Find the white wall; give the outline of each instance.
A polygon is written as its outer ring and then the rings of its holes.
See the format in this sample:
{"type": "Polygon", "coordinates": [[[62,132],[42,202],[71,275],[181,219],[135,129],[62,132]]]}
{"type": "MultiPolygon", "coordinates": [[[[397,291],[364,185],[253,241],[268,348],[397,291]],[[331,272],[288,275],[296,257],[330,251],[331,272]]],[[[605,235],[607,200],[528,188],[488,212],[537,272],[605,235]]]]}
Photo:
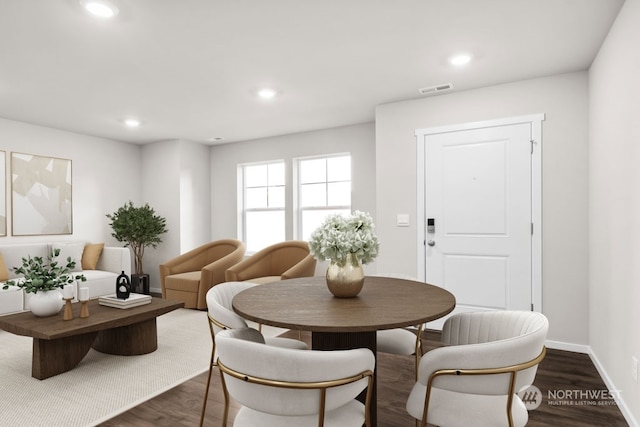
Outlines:
{"type": "Polygon", "coordinates": [[[111,237],[111,229],[105,215],[113,212],[128,200],[139,201],[141,193],[140,175],[140,150],[137,146],[117,141],[83,135],[4,119],[0,119],[0,150],[6,151],[6,177],[7,223],[8,237],[0,237],[0,244],[5,244],[38,241],[71,240],[83,240],[95,242],[105,242],[109,245],[122,245],[111,237]],[[11,185],[10,156],[12,151],[36,155],[58,157],[72,160],[72,181],[73,235],[21,236],[11,236],[11,208],[10,199],[11,185]]]}
{"type": "MultiPolygon", "coordinates": [[[[291,207],[292,195],[292,178],[291,167],[293,158],[348,152],[352,154],[352,208],[375,214],[375,145],[374,127],[371,123],[282,136],[211,147],[211,153],[212,229],[212,239],[237,238],[237,164],[284,159],[286,163],[287,187],[287,202],[291,207]]],[[[292,219],[292,213],[288,211],[286,219],[290,225],[292,219]]],[[[288,235],[286,239],[293,239],[293,235],[288,235]]],[[[374,268],[372,263],[368,268],[374,268]]],[[[320,265],[317,271],[322,271],[320,265]]]]}
{"type": "Polygon", "coordinates": [[[143,203],[148,202],[155,212],[166,219],[168,232],[160,236],[163,241],[155,249],[150,247],[145,249],[144,262],[144,272],[150,275],[150,287],[153,292],[161,292],[158,266],[165,261],[173,258],[210,240],[210,207],[209,147],[195,142],[180,140],[168,140],[142,146],[143,192],[143,203]]]}
{"type": "Polygon", "coordinates": [[[640,2],[626,1],[589,72],[590,120],[590,295],[589,340],[595,360],[600,364],[613,387],[621,391],[630,424],[637,425],[640,418],[640,384],[631,380],[631,357],[640,358],[640,257],[640,131],[638,125],[638,104],[640,100],[640,52],[636,44],[640,37],[640,2]]]}
{"type": "Polygon", "coordinates": [[[209,153],[210,147],[197,143],[183,141],[181,145],[182,154],[180,168],[180,196],[181,218],[180,248],[182,253],[205,243],[211,241],[211,216],[210,201],[212,197],[211,191],[209,153]]]}
{"type": "Polygon", "coordinates": [[[157,248],[147,247],[143,257],[143,271],[150,276],[150,287],[153,292],[159,292],[161,287],[159,277],[159,264],[178,255],[180,251],[180,184],[179,180],[180,172],[180,140],[167,140],[141,146],[142,158],[141,166],[143,173],[142,179],[143,185],[143,195],[140,205],[147,203],[153,208],[156,214],[165,218],[168,232],[159,237],[163,240],[157,248]]]}
{"type": "Polygon", "coordinates": [[[376,113],[376,175],[377,225],[382,246],[378,264],[378,271],[394,271],[413,275],[417,275],[416,214],[416,148],[415,129],[511,117],[531,114],[544,113],[542,153],[543,172],[543,311],[550,321],[549,339],[570,347],[588,345],[588,171],[587,124],[588,112],[587,73],[579,72],[402,102],[378,106],[376,113]],[[395,226],[397,213],[411,213],[411,227],[401,228],[395,226]]]}
{"type": "Polygon", "coordinates": [[[211,219],[210,207],[209,147],[193,142],[180,140],[166,141],[141,146],[102,138],[93,137],[0,118],[0,150],[6,151],[7,237],[0,237],[0,244],[36,241],[79,240],[102,242],[114,246],[124,245],[111,237],[111,229],[106,214],[113,212],[130,200],[137,206],[148,202],[158,215],[165,216],[169,233],[162,236],[163,242],[156,249],[146,248],[144,260],[144,271],[151,275],[151,290],[160,291],[158,268],[160,263],[209,240],[211,219]],[[73,235],[24,236],[11,236],[11,210],[10,197],[11,187],[10,156],[12,151],[37,155],[58,157],[72,160],[73,197],[73,235]]]}

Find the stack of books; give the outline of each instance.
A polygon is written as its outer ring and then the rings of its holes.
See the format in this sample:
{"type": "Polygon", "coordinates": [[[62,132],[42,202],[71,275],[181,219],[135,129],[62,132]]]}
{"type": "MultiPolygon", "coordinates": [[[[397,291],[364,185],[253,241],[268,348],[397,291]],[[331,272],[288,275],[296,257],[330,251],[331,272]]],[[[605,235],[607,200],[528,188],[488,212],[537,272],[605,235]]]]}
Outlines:
{"type": "Polygon", "coordinates": [[[104,296],[99,297],[99,304],[101,305],[123,309],[130,308],[147,304],[151,303],[152,297],[149,295],[131,293],[128,299],[121,299],[117,298],[116,294],[104,296]]]}

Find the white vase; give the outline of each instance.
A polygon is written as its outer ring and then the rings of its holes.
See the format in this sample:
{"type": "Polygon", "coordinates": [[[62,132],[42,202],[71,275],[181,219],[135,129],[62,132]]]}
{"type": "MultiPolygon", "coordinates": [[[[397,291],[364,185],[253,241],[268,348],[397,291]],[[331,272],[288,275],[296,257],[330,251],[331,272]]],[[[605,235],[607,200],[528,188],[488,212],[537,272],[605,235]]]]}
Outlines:
{"type": "Polygon", "coordinates": [[[51,316],[57,314],[62,308],[64,303],[62,292],[58,289],[47,291],[39,291],[32,295],[29,302],[31,311],[35,316],[42,317],[51,316]]]}

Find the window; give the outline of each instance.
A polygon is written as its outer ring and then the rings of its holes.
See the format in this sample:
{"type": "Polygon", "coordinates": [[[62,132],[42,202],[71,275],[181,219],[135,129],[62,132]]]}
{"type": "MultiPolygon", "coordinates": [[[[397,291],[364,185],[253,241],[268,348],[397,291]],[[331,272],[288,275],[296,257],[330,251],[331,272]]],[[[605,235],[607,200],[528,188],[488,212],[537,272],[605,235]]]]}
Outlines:
{"type": "Polygon", "coordinates": [[[297,163],[298,179],[298,190],[297,194],[298,208],[298,227],[297,234],[301,240],[308,240],[309,236],[322,222],[328,214],[341,213],[351,213],[351,155],[337,155],[328,157],[303,159],[299,159],[297,163]]]}
{"type": "Polygon", "coordinates": [[[254,253],[268,246],[291,238],[307,240],[313,231],[320,225],[327,215],[336,213],[347,214],[351,213],[351,156],[347,154],[338,154],[320,157],[293,159],[295,184],[291,186],[291,176],[287,178],[285,160],[238,165],[238,222],[239,238],[245,242],[248,253],[254,253]],[[294,200],[294,205],[286,206],[286,200],[294,200]],[[293,217],[294,224],[289,223],[293,217]]]}
{"type": "Polygon", "coordinates": [[[265,247],[285,240],[285,166],[284,161],[260,164],[241,165],[242,193],[242,238],[249,253],[255,252],[265,247]]]}

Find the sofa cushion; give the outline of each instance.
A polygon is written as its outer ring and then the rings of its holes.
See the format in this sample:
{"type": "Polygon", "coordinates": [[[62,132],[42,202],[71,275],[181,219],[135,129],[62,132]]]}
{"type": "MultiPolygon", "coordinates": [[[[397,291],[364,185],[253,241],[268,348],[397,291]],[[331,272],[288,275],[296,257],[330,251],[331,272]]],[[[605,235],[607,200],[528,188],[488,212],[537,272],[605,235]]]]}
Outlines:
{"type": "Polygon", "coordinates": [[[49,252],[49,245],[45,243],[29,243],[27,244],[5,245],[0,245],[0,252],[9,271],[9,279],[13,279],[20,277],[15,273],[14,268],[22,266],[22,258],[27,258],[28,256],[35,257],[41,257],[46,260],[49,252]]]}
{"type": "Polygon", "coordinates": [[[102,252],[104,247],[104,243],[97,243],[93,244],[86,244],[82,253],[81,266],[83,270],[95,270],[97,263],[102,252]]]}
{"type": "Polygon", "coordinates": [[[89,298],[92,299],[100,297],[98,296],[113,294],[116,292],[116,285],[118,274],[112,272],[99,270],[88,270],[83,272],[83,274],[87,279],[85,282],[77,281],[78,289],[85,287],[89,288],[89,298]]]}
{"type": "Polygon", "coordinates": [[[70,271],[77,272],[82,272],[82,257],[85,245],[85,242],[58,242],[56,243],[52,243],[51,248],[52,250],[59,249],[60,251],[58,258],[57,256],[58,265],[66,265],[67,258],[71,258],[75,263],[75,267],[70,271]]]}
{"type": "Polygon", "coordinates": [[[178,290],[188,292],[197,293],[199,288],[199,284],[201,277],[201,271],[196,271],[194,272],[190,272],[174,274],[166,277],[165,280],[165,288],[172,290],[178,290]]]}
{"type": "MultiPolygon", "coordinates": [[[[99,270],[90,270],[82,272],[88,282],[93,280],[106,278],[113,279],[113,292],[115,292],[116,279],[119,274],[107,271],[99,270]]],[[[80,281],[79,279],[78,283],[81,288],[85,282],[80,281]]]]}
{"type": "Polygon", "coordinates": [[[12,313],[19,312],[23,310],[23,296],[24,294],[22,289],[16,286],[10,286],[5,291],[0,285],[0,315],[12,313]]]}
{"type": "Polygon", "coordinates": [[[0,254],[0,281],[4,282],[5,281],[9,279],[9,272],[5,264],[2,254],[0,254]]]}

